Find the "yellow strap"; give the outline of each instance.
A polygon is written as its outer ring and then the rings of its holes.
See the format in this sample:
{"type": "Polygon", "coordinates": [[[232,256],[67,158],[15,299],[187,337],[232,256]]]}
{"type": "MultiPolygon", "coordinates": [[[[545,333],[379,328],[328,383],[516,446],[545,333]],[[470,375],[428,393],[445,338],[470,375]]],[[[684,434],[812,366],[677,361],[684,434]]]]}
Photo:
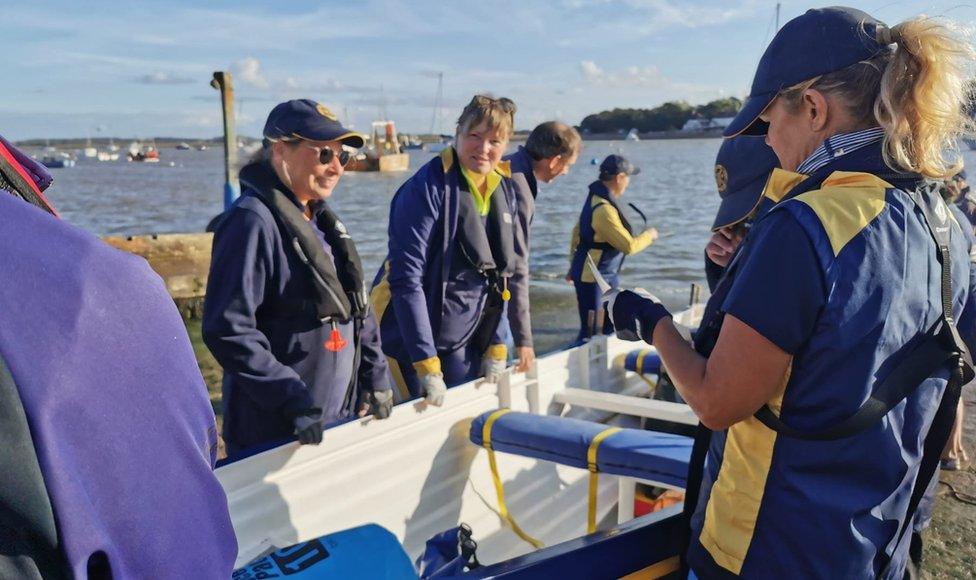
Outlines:
{"type": "Polygon", "coordinates": [[[588,523],[588,533],[594,533],[596,530],[596,518],[598,479],[597,454],[600,444],[609,436],[621,430],[619,427],[611,427],[597,434],[591,442],[588,448],[587,455],[587,467],[590,473],[589,478],[588,523]]]}
{"type": "Polygon", "coordinates": [[[652,396],[656,388],[656,384],[649,379],[643,374],[642,369],[642,364],[645,357],[651,351],[645,350],[641,350],[638,355],[636,361],[635,369],[638,376],[650,387],[651,392],[652,396]]]}
{"type": "Polygon", "coordinates": [[[648,580],[662,578],[680,569],[680,560],[679,556],[673,556],[645,568],[622,577],[620,580],[648,580]]]}
{"type": "Polygon", "coordinates": [[[503,485],[498,473],[494,451],[491,444],[491,430],[496,420],[503,415],[509,413],[512,409],[499,409],[491,414],[485,422],[482,431],[483,445],[488,452],[488,456],[499,507],[499,514],[502,518],[520,538],[539,550],[544,546],[542,542],[530,536],[520,528],[508,511],[504,498],[504,492],[503,485]]]}

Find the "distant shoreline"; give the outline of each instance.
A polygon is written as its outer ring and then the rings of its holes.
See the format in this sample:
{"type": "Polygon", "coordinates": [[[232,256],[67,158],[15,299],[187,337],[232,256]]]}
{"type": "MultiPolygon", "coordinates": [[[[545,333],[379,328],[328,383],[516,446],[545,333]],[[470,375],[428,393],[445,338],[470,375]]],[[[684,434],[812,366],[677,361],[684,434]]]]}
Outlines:
{"type": "MultiPolygon", "coordinates": [[[[640,140],[663,140],[686,139],[722,138],[722,130],[697,131],[686,131],[678,130],[649,132],[636,134],[640,140]]],[[[581,135],[584,141],[601,141],[605,140],[614,141],[621,141],[626,140],[626,133],[584,133],[581,135]]]]}

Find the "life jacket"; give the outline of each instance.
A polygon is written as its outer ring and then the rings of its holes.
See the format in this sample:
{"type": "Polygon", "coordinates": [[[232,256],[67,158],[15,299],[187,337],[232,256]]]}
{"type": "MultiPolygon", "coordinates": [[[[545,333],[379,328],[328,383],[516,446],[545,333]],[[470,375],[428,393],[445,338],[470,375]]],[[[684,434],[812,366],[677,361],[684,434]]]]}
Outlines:
{"type": "MultiPolygon", "coordinates": [[[[490,209],[486,218],[479,214],[467,181],[460,172],[460,165],[455,154],[455,166],[453,170],[458,173],[458,181],[462,195],[459,196],[457,242],[459,250],[470,266],[487,277],[509,278],[514,271],[515,260],[513,219],[504,190],[494,192],[490,198],[490,209]]],[[[506,187],[503,182],[498,188],[506,187]]]]}
{"type": "Polygon", "coordinates": [[[516,263],[514,240],[514,220],[505,189],[509,185],[503,180],[491,196],[488,216],[480,216],[473,195],[461,171],[456,152],[452,148],[455,173],[460,187],[456,241],[458,251],[468,265],[486,278],[488,288],[487,296],[478,322],[468,344],[477,352],[484,352],[488,347],[493,334],[501,320],[504,306],[510,295],[507,288],[508,280],[514,272],[516,263]]]}
{"type": "MultiPolygon", "coordinates": [[[[902,525],[896,533],[889,552],[880,548],[877,558],[883,573],[893,563],[891,558],[911,524],[915,511],[934,472],[954,416],[961,386],[973,376],[971,359],[956,329],[952,311],[953,297],[949,250],[950,246],[948,212],[940,198],[922,189],[920,177],[886,170],[870,173],[910,196],[909,205],[918,209],[937,248],[937,259],[942,269],[941,283],[942,313],[936,324],[896,362],[887,374],[874,382],[870,396],[852,415],[827,428],[814,431],[794,428],[765,405],[754,415],[756,419],[779,436],[807,441],[834,441],[860,434],[879,424],[891,410],[913,393],[923,382],[945,369],[950,370],[950,378],[924,442],[924,452],[902,525]]],[[[751,236],[747,235],[736,252],[707,305],[695,342],[695,349],[708,358],[716,344],[725,314],[721,309],[741,268],[748,258],[751,236]]],[[[882,166],[879,150],[866,148],[834,161],[794,187],[769,215],[790,209],[784,203],[805,193],[817,190],[826,179],[838,171],[863,171],[863,167],[882,166]]],[[[704,475],[705,461],[712,433],[700,425],[689,467],[685,513],[689,527],[686,545],[690,544],[692,518],[695,514],[704,475]]]]}
{"type": "Polygon", "coordinates": [[[305,265],[313,282],[316,296],[312,301],[282,307],[293,313],[306,313],[323,322],[337,321],[344,322],[354,318],[360,320],[369,313],[369,303],[360,259],[356,248],[344,225],[324,201],[313,202],[313,219],[329,244],[335,260],[330,259],[300,209],[288,194],[269,163],[260,162],[244,166],[240,173],[240,181],[260,200],[268,207],[274,217],[286,246],[290,247],[305,265]]]}
{"type": "Polygon", "coordinates": [[[593,227],[593,213],[599,206],[607,205],[616,211],[623,226],[631,236],[635,234],[633,228],[607,188],[601,181],[595,181],[589,185],[589,192],[580,214],[579,221],[579,242],[575,250],[571,267],[571,273],[576,280],[582,279],[586,258],[590,251],[594,249],[602,251],[599,259],[595,265],[603,275],[616,275],[623,263],[624,257],[622,253],[611,244],[607,242],[595,242],[595,231],[593,227]]]}

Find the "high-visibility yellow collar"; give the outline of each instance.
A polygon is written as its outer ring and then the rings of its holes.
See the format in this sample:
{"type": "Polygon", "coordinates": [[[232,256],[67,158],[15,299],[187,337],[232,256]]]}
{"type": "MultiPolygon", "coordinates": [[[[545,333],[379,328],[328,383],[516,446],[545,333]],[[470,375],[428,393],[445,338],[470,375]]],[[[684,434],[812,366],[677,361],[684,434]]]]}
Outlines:
{"type": "MultiPolygon", "coordinates": [[[[485,176],[479,176],[467,170],[462,164],[458,163],[459,168],[475,201],[476,208],[480,216],[485,216],[489,214],[491,196],[500,184],[503,177],[511,177],[511,169],[509,161],[500,161],[496,167],[485,176]],[[479,184],[484,185],[484,192],[479,188],[479,184]]],[[[440,155],[445,174],[449,172],[455,162],[455,151],[453,147],[447,147],[440,155]]]]}

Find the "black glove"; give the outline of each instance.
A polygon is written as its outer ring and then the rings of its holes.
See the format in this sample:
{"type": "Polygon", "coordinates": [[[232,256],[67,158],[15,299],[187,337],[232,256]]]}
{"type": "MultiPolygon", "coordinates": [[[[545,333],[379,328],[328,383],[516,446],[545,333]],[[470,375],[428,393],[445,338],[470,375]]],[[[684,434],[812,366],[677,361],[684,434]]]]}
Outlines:
{"type": "Polygon", "coordinates": [[[321,412],[316,409],[296,417],[293,421],[300,444],[305,445],[309,444],[316,445],[321,443],[323,436],[323,427],[321,421],[321,412]]]}
{"type": "Polygon", "coordinates": [[[630,341],[644,340],[647,344],[653,344],[653,333],[658,322],[664,318],[671,318],[671,314],[655,296],[640,288],[636,288],[634,291],[628,290],[607,293],[604,297],[607,301],[607,310],[615,328],[616,334],[620,339],[630,341]]]}

